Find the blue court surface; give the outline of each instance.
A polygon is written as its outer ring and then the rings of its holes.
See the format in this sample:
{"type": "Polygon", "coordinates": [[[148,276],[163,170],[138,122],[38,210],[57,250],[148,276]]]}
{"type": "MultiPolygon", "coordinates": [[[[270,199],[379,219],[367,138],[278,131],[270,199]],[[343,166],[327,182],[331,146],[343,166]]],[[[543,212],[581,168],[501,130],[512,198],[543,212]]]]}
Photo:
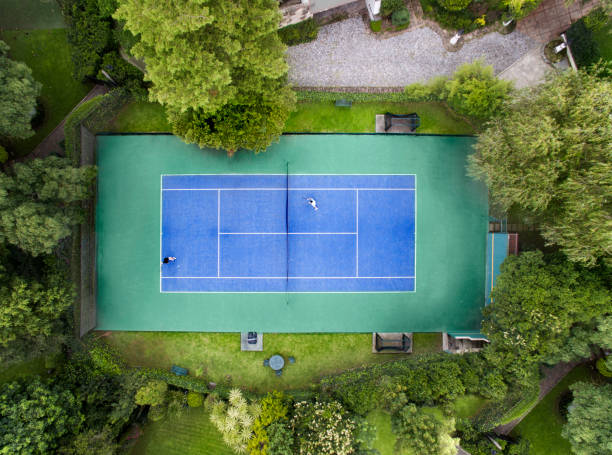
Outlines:
{"type": "Polygon", "coordinates": [[[407,174],[395,175],[334,175],[252,174],[200,175],[163,175],[161,181],[161,257],[176,257],[176,261],[160,265],[161,292],[203,293],[208,292],[412,292],[416,286],[416,176],[407,174]],[[308,204],[307,198],[316,200],[318,211],[308,204]]]}

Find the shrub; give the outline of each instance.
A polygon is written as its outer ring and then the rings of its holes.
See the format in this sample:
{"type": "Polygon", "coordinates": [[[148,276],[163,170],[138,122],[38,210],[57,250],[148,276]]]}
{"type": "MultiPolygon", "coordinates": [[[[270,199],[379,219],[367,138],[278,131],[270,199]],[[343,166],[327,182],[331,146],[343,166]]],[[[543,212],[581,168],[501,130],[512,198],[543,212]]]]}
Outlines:
{"type": "Polygon", "coordinates": [[[567,30],[566,35],[573,56],[577,66],[580,67],[586,67],[596,63],[599,59],[601,54],[597,42],[594,40],[592,30],[586,26],[584,18],[576,22],[567,30]]]}
{"type": "Polygon", "coordinates": [[[463,114],[481,119],[488,119],[498,112],[511,91],[511,82],[498,79],[494,76],[492,66],[484,66],[482,61],[478,60],[471,64],[464,64],[458,68],[447,85],[448,91],[448,102],[455,110],[463,114]]]}
{"type": "Polygon", "coordinates": [[[167,404],[166,407],[166,415],[171,418],[180,418],[183,414],[185,409],[186,399],[185,394],[181,391],[174,390],[172,391],[168,391],[166,395],[167,404]]]}
{"type": "Polygon", "coordinates": [[[602,358],[598,359],[596,363],[596,367],[600,374],[601,374],[605,377],[612,377],[612,369],[609,367],[612,366],[612,357],[608,357],[610,358],[602,358]]]}
{"type": "Polygon", "coordinates": [[[222,401],[216,402],[213,407],[210,419],[217,429],[222,433],[224,442],[233,450],[239,453],[245,452],[247,448],[247,444],[251,438],[252,428],[255,418],[258,417],[260,409],[256,404],[249,405],[239,389],[233,389],[229,395],[229,404],[222,401]]]}
{"type": "Polygon", "coordinates": [[[593,31],[598,31],[604,28],[608,24],[609,17],[606,12],[603,8],[599,7],[591,11],[588,15],[584,17],[584,22],[587,28],[593,31]]]}
{"type": "Polygon", "coordinates": [[[397,10],[393,12],[392,17],[392,24],[396,27],[407,27],[410,22],[410,15],[408,9],[405,7],[397,10]]]}
{"type": "Polygon", "coordinates": [[[201,393],[190,391],[187,395],[187,404],[188,406],[193,408],[202,406],[204,401],[203,396],[201,393]]]}
{"type": "Polygon", "coordinates": [[[382,25],[382,21],[380,20],[376,20],[378,21],[370,21],[370,27],[373,32],[377,33],[381,31],[382,25]]]}
{"type": "Polygon", "coordinates": [[[278,30],[279,37],[284,44],[291,46],[312,41],[316,39],[318,35],[318,24],[311,18],[296,24],[289,25],[278,30]]]}
{"type": "Polygon", "coordinates": [[[339,401],[324,402],[317,402],[312,403],[306,402],[299,402],[295,404],[293,417],[291,425],[295,433],[295,439],[298,445],[297,450],[298,454],[346,455],[353,453],[354,435],[357,425],[339,401]]]}
{"type": "Polygon", "coordinates": [[[104,55],[99,71],[96,76],[97,79],[106,81],[108,79],[102,71],[109,75],[116,84],[125,87],[135,98],[142,99],[146,99],[147,91],[143,83],[144,74],[137,68],[123,59],[117,52],[110,52],[104,55]]]}
{"type": "Polygon", "coordinates": [[[466,9],[471,2],[471,0],[438,0],[442,7],[449,11],[460,11],[466,9]]]}
{"type": "Polygon", "coordinates": [[[107,344],[99,341],[90,346],[88,352],[97,372],[102,374],[115,375],[122,374],[125,368],[125,363],[121,358],[118,352],[107,344]]]}
{"type": "Polygon", "coordinates": [[[454,419],[447,419],[442,417],[438,417],[421,409],[417,408],[414,404],[409,404],[393,416],[393,432],[397,437],[396,446],[397,452],[402,453],[406,452],[417,453],[420,455],[455,455],[457,452],[456,446],[460,443],[458,439],[454,439],[450,435],[454,430],[454,419]]]}
{"type": "Polygon", "coordinates": [[[381,6],[380,13],[383,17],[387,17],[392,16],[394,12],[404,9],[406,9],[405,0],[382,0],[381,6]]]}
{"type": "Polygon", "coordinates": [[[249,440],[248,447],[250,455],[264,455],[269,452],[277,453],[267,449],[270,443],[269,434],[269,427],[278,422],[286,422],[289,410],[286,398],[281,392],[273,391],[266,396],[261,402],[261,410],[253,425],[253,437],[249,440]]]}
{"type": "Polygon", "coordinates": [[[138,405],[150,405],[154,407],[162,405],[165,401],[167,388],[167,384],[160,380],[150,380],[136,392],[135,401],[138,405]]]}

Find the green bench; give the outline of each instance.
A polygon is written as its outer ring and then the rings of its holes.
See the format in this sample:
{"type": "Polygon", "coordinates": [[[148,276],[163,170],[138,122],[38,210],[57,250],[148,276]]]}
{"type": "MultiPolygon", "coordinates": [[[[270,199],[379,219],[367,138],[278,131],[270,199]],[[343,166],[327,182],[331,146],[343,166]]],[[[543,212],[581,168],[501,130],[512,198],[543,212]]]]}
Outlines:
{"type": "Polygon", "coordinates": [[[339,99],[335,101],[335,106],[338,107],[345,107],[350,108],[352,105],[352,101],[351,101],[344,99],[339,99]]]}

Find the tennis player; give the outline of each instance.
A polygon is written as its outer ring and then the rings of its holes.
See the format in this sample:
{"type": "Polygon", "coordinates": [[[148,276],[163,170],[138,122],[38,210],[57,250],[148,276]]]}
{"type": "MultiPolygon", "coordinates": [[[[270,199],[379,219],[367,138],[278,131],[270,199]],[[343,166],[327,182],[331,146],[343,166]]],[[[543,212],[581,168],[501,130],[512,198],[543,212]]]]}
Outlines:
{"type": "Polygon", "coordinates": [[[315,211],[318,210],[317,203],[315,199],[311,197],[310,197],[306,199],[308,204],[313,207],[315,211]]]}

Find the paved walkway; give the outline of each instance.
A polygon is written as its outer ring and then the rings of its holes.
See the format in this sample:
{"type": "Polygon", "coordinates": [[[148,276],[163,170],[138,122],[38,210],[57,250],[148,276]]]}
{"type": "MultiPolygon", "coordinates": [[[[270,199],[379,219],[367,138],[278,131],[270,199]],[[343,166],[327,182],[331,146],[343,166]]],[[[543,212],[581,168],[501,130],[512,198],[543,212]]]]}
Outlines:
{"type": "Polygon", "coordinates": [[[518,22],[516,30],[529,36],[538,42],[544,44],[553,39],[558,38],[559,34],[568,29],[571,24],[587,14],[593,9],[599,5],[598,0],[582,3],[582,0],[575,0],[572,4],[568,6],[565,0],[544,0],[534,11],[525,18],[518,22]]]}
{"type": "MultiPolygon", "coordinates": [[[[580,361],[565,363],[560,363],[552,367],[544,368],[544,377],[540,383],[540,391],[536,405],[575,367],[583,362],[580,361]]],[[[535,406],[535,405],[531,408],[520,417],[507,424],[499,426],[494,430],[497,434],[504,435],[509,435],[512,430],[523,420],[535,406]]]]}
{"type": "Polygon", "coordinates": [[[372,33],[361,18],[353,18],[321,27],[316,41],[288,48],[288,59],[290,66],[289,81],[296,86],[317,87],[399,87],[416,82],[424,82],[436,75],[451,75],[461,64],[481,58],[488,64],[492,65],[497,73],[508,67],[537,44],[531,37],[519,32],[503,35],[493,32],[467,42],[456,52],[450,52],[445,49],[441,37],[433,30],[427,26],[408,30],[402,33],[383,39],[372,33]]]}
{"type": "Polygon", "coordinates": [[[64,125],[67,117],[79,106],[90,99],[107,92],[108,88],[103,85],[95,85],[92,89],[70,112],[52,132],[47,135],[43,140],[32,152],[21,160],[28,160],[38,158],[43,158],[55,153],[62,155],[65,154],[60,144],[64,139],[64,125]]]}

